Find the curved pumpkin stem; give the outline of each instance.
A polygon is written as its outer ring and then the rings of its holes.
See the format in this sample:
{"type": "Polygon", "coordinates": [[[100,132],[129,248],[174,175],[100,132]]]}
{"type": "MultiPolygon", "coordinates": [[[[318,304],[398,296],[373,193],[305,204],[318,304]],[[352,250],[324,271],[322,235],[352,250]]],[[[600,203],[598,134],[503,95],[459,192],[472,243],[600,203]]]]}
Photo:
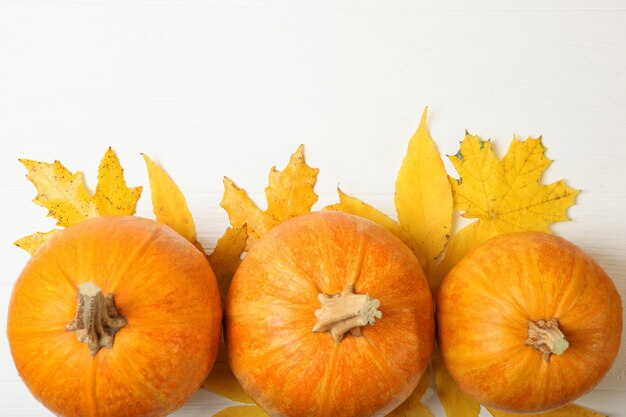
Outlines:
{"type": "Polygon", "coordinates": [[[66,330],[75,332],[78,340],[83,343],[87,343],[91,355],[95,356],[102,347],[112,348],[115,334],[128,323],[117,311],[112,293],[105,298],[100,288],[91,282],[87,282],[78,286],[78,303],[76,315],[74,320],[66,326],[66,330]]]}
{"type": "Polygon", "coordinates": [[[559,328],[557,318],[553,318],[548,320],[529,321],[528,334],[528,338],[525,342],[526,344],[531,346],[543,353],[543,356],[546,362],[549,362],[550,356],[552,354],[561,355],[568,349],[569,343],[559,328]]]}
{"type": "Polygon", "coordinates": [[[356,337],[361,335],[360,327],[368,325],[374,325],[376,318],[381,319],[382,313],[377,309],[380,305],[380,301],[376,299],[372,299],[366,294],[355,294],[354,289],[352,285],[348,285],[341,293],[333,295],[328,295],[321,292],[318,296],[321,306],[314,314],[318,320],[312,330],[314,332],[324,332],[328,331],[337,343],[341,341],[345,333],[349,332],[356,337]]]}

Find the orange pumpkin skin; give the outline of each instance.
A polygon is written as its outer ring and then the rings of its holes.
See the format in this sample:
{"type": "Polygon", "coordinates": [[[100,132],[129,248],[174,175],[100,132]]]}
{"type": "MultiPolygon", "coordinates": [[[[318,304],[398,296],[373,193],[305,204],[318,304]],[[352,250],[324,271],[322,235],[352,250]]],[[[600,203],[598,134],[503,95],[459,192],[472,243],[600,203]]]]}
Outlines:
{"type": "MultiPolygon", "coordinates": [[[[539,232],[523,232],[495,237],[469,253],[445,278],[438,297],[438,328],[441,351],[448,369],[461,388],[484,405],[510,412],[540,412],[560,407],[592,389],[611,367],[619,348],[622,329],[622,303],[615,286],[609,277],[590,256],[563,238],[539,232]],[[525,343],[529,333],[529,321],[548,320],[558,318],[558,326],[570,346],[560,355],[547,353],[547,360],[539,349],[525,343]]],[[[540,348],[549,349],[543,343],[540,348]]]]}
{"type": "Polygon", "coordinates": [[[35,397],[56,414],[68,417],[149,417],[165,416],[183,404],[200,386],[214,363],[220,339],[221,312],[219,295],[215,278],[205,257],[194,246],[168,227],[150,220],[126,216],[114,216],[87,220],[57,233],[32,256],[15,285],[10,303],[7,331],[13,358],[20,375],[35,397]],[[88,281],[97,285],[104,295],[113,294],[115,306],[128,323],[115,334],[112,348],[102,348],[93,357],[86,344],[78,341],[75,332],[66,330],[66,325],[74,320],[77,308],[77,286],[88,281]]]}
{"type": "Polygon", "coordinates": [[[339,212],[322,212],[296,217],[274,228],[254,244],[234,276],[227,298],[225,313],[225,332],[229,361],[234,373],[248,394],[272,416],[291,417],[361,417],[385,415],[408,397],[426,369],[433,346],[434,326],[432,298],[422,269],[411,251],[398,239],[385,229],[365,219],[339,212]],[[368,295],[379,300],[382,317],[373,324],[361,327],[362,336],[346,335],[339,343],[327,332],[312,333],[316,320],[314,313],[320,307],[319,294],[337,294],[353,283],[355,293],[368,295]]]}

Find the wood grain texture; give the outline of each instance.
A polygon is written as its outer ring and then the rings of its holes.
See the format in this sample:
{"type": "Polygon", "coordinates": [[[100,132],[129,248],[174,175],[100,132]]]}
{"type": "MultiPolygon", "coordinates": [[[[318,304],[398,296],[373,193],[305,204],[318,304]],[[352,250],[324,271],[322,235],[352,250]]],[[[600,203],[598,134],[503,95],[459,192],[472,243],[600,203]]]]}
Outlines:
{"type": "MultiPolygon", "coordinates": [[[[567,177],[569,185],[583,190],[569,214],[574,221],[557,225],[553,229],[591,253],[615,280],[622,295],[626,297],[626,187],[626,116],[626,4],[618,0],[476,1],[471,4],[459,1],[367,0],[0,0],[0,227],[0,330],[4,335],[8,301],[13,283],[29,255],[10,244],[21,236],[53,227],[53,220],[45,218],[45,210],[30,203],[35,194],[17,157],[48,161],[59,159],[71,170],[82,169],[91,188],[95,186],[98,162],[109,145],[118,152],[130,186],[149,184],[139,152],[145,152],[164,167],[185,193],[196,222],[199,240],[210,250],[228,223],[220,204],[223,174],[232,178],[260,204],[270,166],[284,166],[299,144],[304,143],[309,165],[320,168],[317,208],[336,201],[336,186],[392,215],[394,179],[424,106],[429,105],[429,128],[442,153],[455,154],[466,130],[493,140],[496,151],[502,156],[513,136],[542,135],[553,163],[545,177],[549,181],[567,177]]],[[[28,417],[48,415],[18,379],[4,337],[0,339],[0,403],[7,416],[28,417]]],[[[626,351],[625,347],[607,378],[580,402],[615,416],[626,416],[626,351]]],[[[226,404],[208,392],[200,392],[176,416],[205,416],[226,404]]],[[[147,187],[137,209],[140,215],[152,217],[147,187]]]]}

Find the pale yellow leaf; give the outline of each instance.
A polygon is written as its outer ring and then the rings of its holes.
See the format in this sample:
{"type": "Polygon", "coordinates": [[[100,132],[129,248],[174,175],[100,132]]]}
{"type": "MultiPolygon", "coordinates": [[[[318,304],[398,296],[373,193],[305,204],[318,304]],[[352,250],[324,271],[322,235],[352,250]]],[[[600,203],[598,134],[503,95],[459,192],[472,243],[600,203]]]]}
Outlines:
{"type": "Polygon", "coordinates": [[[452,378],[446,368],[438,348],[433,350],[432,364],[435,375],[435,380],[438,396],[448,417],[477,417],[480,412],[480,404],[461,391],[457,384],[452,378]]]}
{"type": "Polygon", "coordinates": [[[222,298],[225,298],[231,281],[234,274],[241,262],[241,256],[245,249],[247,237],[246,225],[244,224],[241,228],[237,229],[229,228],[225,231],[224,235],[219,239],[214,250],[209,257],[209,261],[217,280],[222,298]]]}
{"type": "Polygon", "coordinates": [[[221,205],[227,212],[231,226],[236,229],[241,229],[245,224],[247,228],[247,249],[261,236],[268,231],[278,223],[275,218],[258,208],[254,202],[250,199],[245,191],[235,185],[233,181],[224,176],[224,185],[225,189],[221,205]]]}
{"type": "Polygon", "coordinates": [[[420,402],[430,384],[430,370],[427,369],[414,391],[402,404],[386,416],[389,417],[431,417],[433,416],[429,409],[420,402]]]}
{"type": "Polygon", "coordinates": [[[111,215],[132,215],[135,213],[136,205],[142,191],[142,187],[127,187],[124,177],[124,171],[115,152],[109,147],[101,161],[98,172],[98,181],[95,193],[93,198],[97,209],[98,215],[102,216],[111,215]]]}
{"type": "Polygon", "coordinates": [[[406,244],[407,246],[412,247],[412,240],[408,233],[395,221],[382,212],[376,209],[370,205],[354,197],[348,195],[338,188],[339,199],[339,203],[325,207],[324,210],[333,211],[339,211],[363,217],[375,222],[389,230],[406,244]]]}
{"type": "Polygon", "coordinates": [[[505,157],[500,161],[494,155],[490,141],[483,141],[476,136],[467,134],[458,153],[450,158],[460,177],[460,180],[451,180],[456,208],[464,211],[463,217],[478,218],[482,222],[491,222],[499,233],[507,233],[530,230],[548,232],[550,223],[568,220],[566,211],[573,203],[578,191],[567,186],[563,180],[547,185],[539,183],[543,173],[551,161],[545,157],[545,151],[540,138],[529,138],[522,142],[514,138],[505,157]]]}
{"type": "Polygon", "coordinates": [[[47,208],[49,212],[48,216],[57,219],[57,225],[66,227],[86,219],[98,216],[95,203],[84,183],[81,172],[72,173],[58,161],[51,164],[47,163],[24,159],[19,160],[28,170],[27,178],[34,184],[37,189],[38,193],[33,202],[47,208]]]}
{"type": "Polygon", "coordinates": [[[451,231],[453,203],[451,188],[441,157],[426,127],[427,110],[425,108],[418,129],[409,142],[408,149],[397,177],[395,189],[395,205],[397,210],[399,222],[412,238],[414,245],[413,249],[427,275],[428,275],[445,245],[451,231]]]}
{"type": "Polygon", "coordinates": [[[213,417],[269,417],[269,415],[258,406],[233,406],[222,410],[214,414],[213,413],[213,417]]]}
{"type": "Polygon", "coordinates": [[[450,271],[470,250],[479,245],[488,239],[497,235],[498,233],[493,223],[477,221],[466,226],[452,236],[448,243],[445,251],[445,255],[440,263],[434,267],[429,277],[433,294],[437,294],[439,288],[444,278],[450,271]]]}
{"type": "Polygon", "coordinates": [[[176,184],[166,172],[146,155],[142,154],[146,164],[148,172],[151,191],[153,210],[156,217],[156,221],[167,225],[191,242],[200,250],[204,252],[202,247],[197,240],[195,226],[191,213],[187,205],[184,195],[176,184]]]}
{"type": "MultiPolygon", "coordinates": [[[[569,404],[559,409],[547,412],[535,414],[524,414],[525,417],[605,417],[604,415],[585,408],[574,404],[569,404]]],[[[495,417],[516,417],[521,414],[513,414],[488,408],[488,411],[495,417]]]]}
{"type": "Polygon", "coordinates": [[[254,402],[243,389],[234,375],[228,364],[227,355],[223,341],[220,345],[216,361],[209,375],[205,381],[203,387],[208,390],[229,399],[233,401],[250,404],[254,404],[254,402]]]}
{"type": "Polygon", "coordinates": [[[404,403],[389,414],[388,413],[387,417],[434,417],[431,411],[424,405],[418,402],[414,404],[409,407],[405,407],[404,403]]]}
{"type": "Polygon", "coordinates": [[[47,232],[37,232],[31,235],[22,238],[13,243],[15,245],[29,252],[31,255],[35,253],[35,251],[53,235],[61,229],[53,229],[47,232]]]}
{"type": "Polygon", "coordinates": [[[301,144],[296,151],[291,157],[288,165],[283,171],[279,171],[273,166],[269,175],[269,185],[265,190],[268,206],[266,213],[274,218],[279,223],[296,216],[309,213],[311,208],[318,199],[318,195],[314,192],[314,188],[319,169],[309,167],[306,163],[304,155],[304,148],[301,144]]]}

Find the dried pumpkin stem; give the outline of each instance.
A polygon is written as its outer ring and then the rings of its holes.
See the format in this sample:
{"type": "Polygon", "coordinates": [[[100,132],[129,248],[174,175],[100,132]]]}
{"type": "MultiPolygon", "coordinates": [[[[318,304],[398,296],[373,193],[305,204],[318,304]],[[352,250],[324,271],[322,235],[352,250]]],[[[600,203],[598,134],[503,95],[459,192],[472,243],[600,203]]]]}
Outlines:
{"type": "Polygon", "coordinates": [[[87,282],[78,286],[78,303],[76,315],[74,320],[65,327],[69,331],[75,331],[78,341],[87,344],[91,355],[95,356],[102,347],[112,348],[115,334],[128,323],[117,311],[112,293],[105,298],[100,288],[91,282],[87,282]]]}
{"type": "Polygon", "coordinates": [[[552,354],[561,355],[568,349],[569,343],[562,332],[559,328],[557,318],[553,318],[548,320],[529,321],[528,332],[528,338],[525,343],[533,347],[543,353],[543,356],[546,362],[549,362],[550,356],[552,354]]]}
{"type": "Polygon", "coordinates": [[[377,309],[380,305],[380,301],[376,299],[372,299],[366,294],[355,294],[353,286],[349,285],[345,290],[338,294],[332,295],[321,293],[317,296],[322,307],[313,313],[318,320],[312,330],[314,332],[329,332],[335,341],[339,343],[347,331],[356,336],[361,336],[361,326],[374,325],[376,318],[381,319],[382,313],[377,309]]]}

